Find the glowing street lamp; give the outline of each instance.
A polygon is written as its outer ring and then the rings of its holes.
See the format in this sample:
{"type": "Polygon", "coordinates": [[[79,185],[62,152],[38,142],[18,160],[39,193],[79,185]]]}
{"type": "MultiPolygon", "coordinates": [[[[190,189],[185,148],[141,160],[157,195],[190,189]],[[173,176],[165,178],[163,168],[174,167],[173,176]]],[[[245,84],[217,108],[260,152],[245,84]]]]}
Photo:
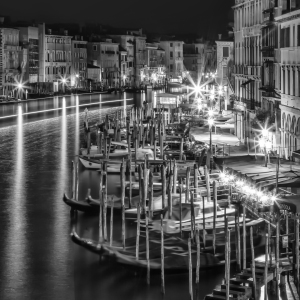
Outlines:
{"type": "MultiPolygon", "coordinates": [[[[208,109],[208,114],[209,118],[211,118],[214,116],[214,112],[211,108],[209,111],[208,109]]],[[[212,120],[213,120],[214,119],[212,119],[212,120]]]]}
{"type": "Polygon", "coordinates": [[[21,99],[22,98],[22,94],[24,86],[20,81],[18,84],[17,82],[16,88],[17,86],[18,94],[18,99],[21,99]]]}

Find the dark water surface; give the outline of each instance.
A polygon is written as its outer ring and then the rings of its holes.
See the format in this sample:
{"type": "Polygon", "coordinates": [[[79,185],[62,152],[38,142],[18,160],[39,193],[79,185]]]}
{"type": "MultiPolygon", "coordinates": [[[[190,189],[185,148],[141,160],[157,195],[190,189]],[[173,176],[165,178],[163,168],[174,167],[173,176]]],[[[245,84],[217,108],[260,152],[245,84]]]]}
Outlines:
{"type": "MultiPolygon", "coordinates": [[[[144,98],[152,98],[152,93],[139,95],[135,94],[119,95],[89,95],[53,98],[44,100],[35,100],[17,104],[0,105],[0,199],[1,203],[0,216],[0,299],[47,299],[51,300],[84,299],[162,299],[160,292],[160,274],[151,276],[151,286],[147,287],[145,274],[139,271],[134,272],[111,261],[101,259],[96,255],[72,243],[70,236],[70,211],[62,201],[63,191],[70,191],[71,181],[71,162],[79,149],[79,132],[82,127],[83,111],[87,106],[91,120],[98,120],[108,107],[133,104],[140,105],[144,98]],[[124,101],[124,97],[131,100],[124,101]]],[[[166,299],[188,299],[188,274],[166,276],[166,299]]],[[[79,213],[75,230],[83,237],[97,239],[98,235],[98,218],[79,213]]],[[[85,196],[88,187],[92,189],[92,196],[97,197],[99,177],[98,171],[90,171],[80,168],[80,180],[79,195],[81,199],[85,196]]],[[[201,278],[199,299],[203,299],[204,295],[210,292],[223,278],[223,268],[201,273],[201,278]]],[[[119,175],[112,175],[109,180],[109,193],[118,194],[119,175]]],[[[120,222],[115,216],[114,231],[114,238],[119,240],[121,232],[120,222]]],[[[135,223],[127,223],[127,237],[135,236],[135,223]]]]}

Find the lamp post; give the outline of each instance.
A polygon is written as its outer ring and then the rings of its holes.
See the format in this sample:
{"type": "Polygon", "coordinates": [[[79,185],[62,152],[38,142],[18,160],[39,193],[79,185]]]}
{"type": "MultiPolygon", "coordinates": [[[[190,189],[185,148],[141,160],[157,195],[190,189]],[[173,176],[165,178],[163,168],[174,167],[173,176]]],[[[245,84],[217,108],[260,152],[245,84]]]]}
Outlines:
{"type": "MultiPolygon", "coordinates": [[[[212,127],[214,123],[214,119],[211,117],[209,117],[208,121],[210,136],[210,144],[209,146],[210,150],[210,154],[211,156],[213,152],[212,149],[212,127]]],[[[212,169],[211,163],[209,163],[210,169],[210,174],[212,169]]]]}
{"type": "Polygon", "coordinates": [[[219,87],[218,93],[219,99],[219,114],[222,114],[221,99],[222,94],[223,96],[223,88],[221,84],[219,87]]]}

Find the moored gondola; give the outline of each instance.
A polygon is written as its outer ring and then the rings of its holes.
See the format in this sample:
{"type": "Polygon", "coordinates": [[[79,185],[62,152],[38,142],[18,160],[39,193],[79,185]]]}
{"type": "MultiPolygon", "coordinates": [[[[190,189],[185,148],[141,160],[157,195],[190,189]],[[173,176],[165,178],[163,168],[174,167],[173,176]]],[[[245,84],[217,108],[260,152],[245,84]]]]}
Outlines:
{"type": "Polygon", "coordinates": [[[99,207],[90,205],[85,201],[79,201],[72,199],[70,199],[64,192],[63,200],[71,209],[80,211],[93,214],[99,213],[99,207]]]}

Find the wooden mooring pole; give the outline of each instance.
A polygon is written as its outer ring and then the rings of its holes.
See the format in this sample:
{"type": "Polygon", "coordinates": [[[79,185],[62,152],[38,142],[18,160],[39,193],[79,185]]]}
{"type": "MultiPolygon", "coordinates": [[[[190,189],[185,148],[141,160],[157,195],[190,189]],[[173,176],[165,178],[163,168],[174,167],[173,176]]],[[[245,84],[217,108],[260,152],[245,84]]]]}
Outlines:
{"type": "Polygon", "coordinates": [[[161,290],[162,294],[165,294],[165,285],[164,268],[164,239],[163,222],[163,216],[161,213],[161,290]]]}
{"type": "Polygon", "coordinates": [[[112,246],[113,238],[113,216],[114,202],[112,197],[111,202],[111,208],[110,223],[110,246],[112,246]]]}
{"type": "Polygon", "coordinates": [[[121,165],[121,196],[122,214],[122,244],[124,250],[125,248],[125,237],[126,233],[125,224],[125,163],[123,158],[123,161],[121,165]]]}
{"type": "Polygon", "coordinates": [[[214,195],[213,202],[214,200],[213,205],[213,252],[215,256],[216,250],[216,226],[217,208],[217,185],[215,179],[213,182],[213,197],[214,195]]]}
{"type": "Polygon", "coordinates": [[[251,255],[251,267],[253,282],[253,296],[254,300],[258,299],[257,298],[256,281],[255,264],[255,254],[254,250],[253,235],[253,228],[251,225],[250,230],[250,237],[251,255]]]}
{"type": "Polygon", "coordinates": [[[138,203],[137,206],[137,225],[136,242],[136,260],[139,260],[139,245],[140,229],[140,203],[138,203]]]}
{"type": "Polygon", "coordinates": [[[192,300],[193,300],[193,284],[192,280],[193,282],[192,273],[193,269],[192,265],[192,261],[191,244],[191,238],[189,238],[188,241],[188,256],[189,272],[189,297],[190,295],[189,299],[192,300]]]}
{"type": "Polygon", "coordinates": [[[147,283],[149,286],[150,282],[150,267],[149,250],[149,232],[148,217],[146,212],[146,253],[147,269],[147,283]]]}

